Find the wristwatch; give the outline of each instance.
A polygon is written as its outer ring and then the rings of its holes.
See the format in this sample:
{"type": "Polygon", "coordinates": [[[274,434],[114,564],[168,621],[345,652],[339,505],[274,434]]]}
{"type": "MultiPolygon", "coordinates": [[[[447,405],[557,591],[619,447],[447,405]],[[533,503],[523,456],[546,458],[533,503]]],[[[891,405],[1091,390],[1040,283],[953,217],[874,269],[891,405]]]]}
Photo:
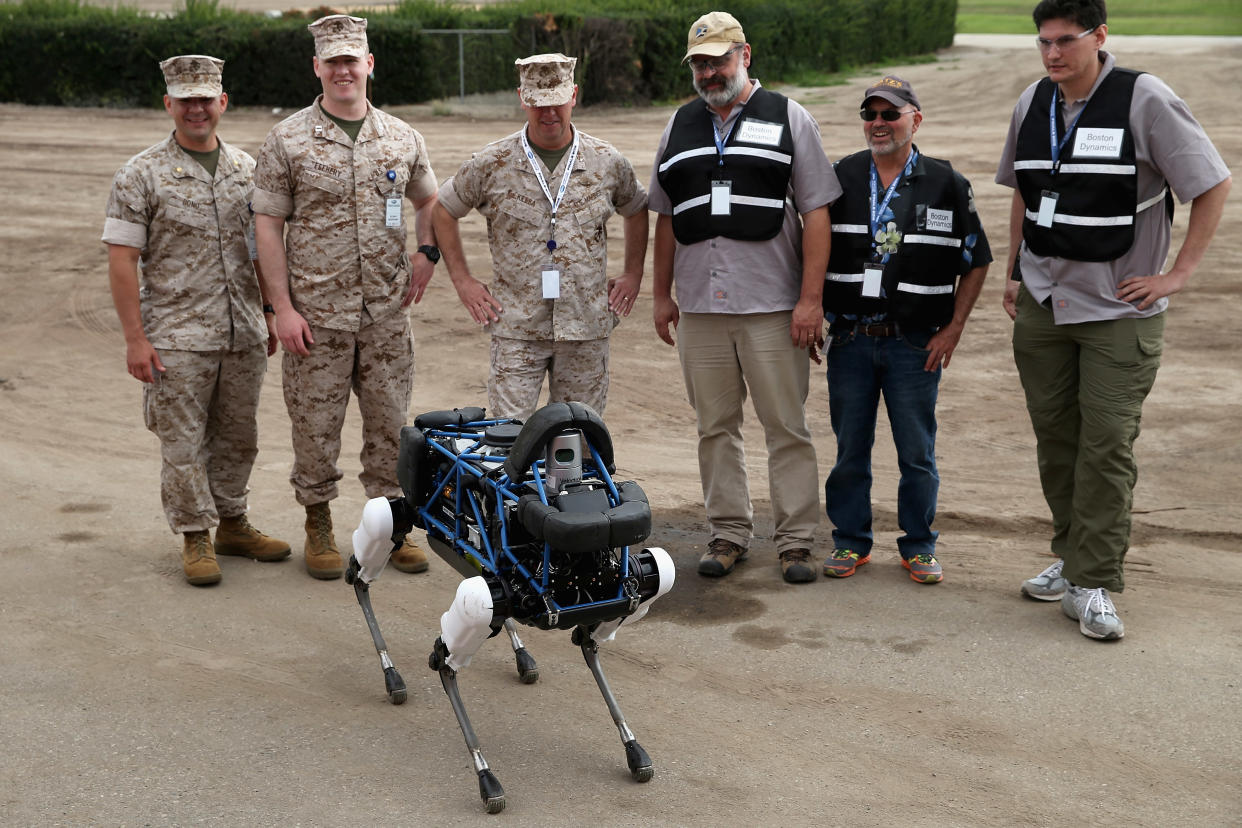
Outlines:
{"type": "Polygon", "coordinates": [[[440,260],[441,256],[440,250],[435,245],[421,245],[417,248],[417,252],[423,253],[434,266],[440,260]]]}

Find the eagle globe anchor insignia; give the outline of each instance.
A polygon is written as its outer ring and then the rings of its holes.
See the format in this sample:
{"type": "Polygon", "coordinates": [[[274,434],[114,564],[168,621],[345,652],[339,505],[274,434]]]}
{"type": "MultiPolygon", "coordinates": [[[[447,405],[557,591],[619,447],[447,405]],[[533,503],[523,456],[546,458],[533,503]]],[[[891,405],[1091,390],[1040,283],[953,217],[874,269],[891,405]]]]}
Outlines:
{"type": "Polygon", "coordinates": [[[645,616],[654,601],[674,586],[674,564],[666,551],[658,546],[631,551],[651,533],[651,512],[645,495],[636,482],[615,482],[612,439],[599,414],[580,402],[545,405],[527,420],[487,419],[483,408],[474,407],[424,413],[401,431],[398,477],[405,497],[370,499],[355,534],[345,581],[353,586],[381,661],[388,699],[396,705],[406,701],[406,686],[388,654],[370,601],[369,588],[412,527],[425,530],[431,548],[464,576],[451,606],[441,617],[441,629],[428,663],[438,673],[469,750],[487,812],[496,814],[505,807],[505,793],[484,758],[457,686],[457,677],[485,641],[505,629],[514,650],[520,681],[533,684],[538,678],[538,667],[519,639],[515,622],[547,630],[572,630],[571,641],[580,648],[621,736],[631,776],[640,783],[651,779],[654,765],[627,725],[598,660],[598,645],[645,616]]]}

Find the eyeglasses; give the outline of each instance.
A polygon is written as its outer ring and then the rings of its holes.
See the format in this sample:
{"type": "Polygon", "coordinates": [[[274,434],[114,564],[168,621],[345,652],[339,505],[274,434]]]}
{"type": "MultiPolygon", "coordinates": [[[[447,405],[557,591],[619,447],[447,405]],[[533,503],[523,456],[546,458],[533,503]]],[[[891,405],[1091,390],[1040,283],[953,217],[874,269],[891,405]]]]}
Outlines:
{"type": "Polygon", "coordinates": [[[1035,38],[1037,45],[1042,52],[1048,52],[1053,46],[1057,47],[1058,51],[1063,51],[1079,40],[1094,32],[1097,27],[1093,27],[1075,35],[1065,35],[1052,40],[1047,39],[1040,37],[1035,38]]]}
{"type": "Polygon", "coordinates": [[[693,58],[688,62],[693,72],[701,74],[709,69],[717,72],[726,67],[731,61],[732,55],[739,50],[742,46],[735,46],[726,51],[722,56],[711,58],[693,58]]]}
{"type": "Polygon", "coordinates": [[[877,110],[869,108],[860,109],[859,116],[865,122],[870,122],[880,118],[887,122],[894,122],[900,119],[904,114],[908,114],[911,110],[896,110],[892,109],[884,110],[877,110]]]}

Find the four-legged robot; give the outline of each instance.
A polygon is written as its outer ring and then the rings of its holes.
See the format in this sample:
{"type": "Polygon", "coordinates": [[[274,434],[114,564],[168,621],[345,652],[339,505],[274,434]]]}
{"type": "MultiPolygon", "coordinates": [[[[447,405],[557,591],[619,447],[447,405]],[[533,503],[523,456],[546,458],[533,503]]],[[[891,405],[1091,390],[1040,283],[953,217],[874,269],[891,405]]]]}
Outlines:
{"type": "Polygon", "coordinates": [[[538,679],[537,667],[517,636],[514,621],[543,629],[573,629],[572,642],[580,648],[621,736],[632,778],[645,783],[654,774],[651,760],[630,732],[598,661],[598,643],[612,639],[620,626],[642,619],[654,600],[674,586],[674,564],[661,547],[630,551],[651,533],[651,512],[645,495],[635,482],[614,483],[613,443],[601,418],[585,404],[554,403],[537,411],[525,424],[511,419],[486,419],[482,407],[425,413],[401,431],[398,475],[405,498],[369,500],[353,539],[354,551],[345,577],[354,589],[381,659],[389,701],[398,705],[406,700],[406,687],[388,654],[369,599],[369,588],[412,527],[426,530],[430,547],[464,576],[451,607],[441,616],[441,631],[428,662],[437,671],[462,731],[479,779],[480,795],[489,813],[497,813],[505,806],[504,791],[484,759],[458,689],[457,678],[486,639],[506,629],[516,654],[519,677],[527,684],[538,679]]]}

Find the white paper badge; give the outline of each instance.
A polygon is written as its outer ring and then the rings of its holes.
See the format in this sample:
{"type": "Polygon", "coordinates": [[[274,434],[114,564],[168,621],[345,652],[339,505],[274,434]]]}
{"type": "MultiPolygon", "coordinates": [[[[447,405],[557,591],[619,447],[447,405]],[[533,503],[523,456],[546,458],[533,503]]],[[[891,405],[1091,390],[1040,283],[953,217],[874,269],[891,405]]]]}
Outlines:
{"type": "Polygon", "coordinates": [[[880,292],[883,274],[883,268],[879,265],[864,265],[864,275],[862,287],[862,296],[873,298],[880,296],[880,292]]]}
{"type": "Polygon", "coordinates": [[[731,212],[731,182],[715,180],[711,182],[710,214],[716,216],[728,216],[731,212]]]}
{"type": "Polygon", "coordinates": [[[949,233],[953,232],[953,214],[951,210],[938,209],[929,207],[926,212],[926,229],[929,231],[935,231],[949,233]]]}
{"type": "Polygon", "coordinates": [[[391,228],[402,226],[402,197],[390,197],[386,199],[386,209],[385,226],[391,228]]]}
{"type": "Polygon", "coordinates": [[[1036,222],[1039,227],[1052,228],[1056,205],[1059,194],[1044,190],[1041,200],[1036,222]]]}
{"type": "Polygon", "coordinates": [[[560,298],[560,271],[550,267],[541,271],[543,296],[544,299],[556,299],[560,298]]]}
{"type": "Polygon", "coordinates": [[[1076,130],[1073,146],[1073,158],[1120,159],[1125,130],[1122,128],[1080,127],[1076,130]]]}
{"type": "Polygon", "coordinates": [[[742,142],[772,146],[779,146],[783,133],[783,125],[778,123],[771,123],[746,117],[738,127],[737,140],[742,142]]]}

